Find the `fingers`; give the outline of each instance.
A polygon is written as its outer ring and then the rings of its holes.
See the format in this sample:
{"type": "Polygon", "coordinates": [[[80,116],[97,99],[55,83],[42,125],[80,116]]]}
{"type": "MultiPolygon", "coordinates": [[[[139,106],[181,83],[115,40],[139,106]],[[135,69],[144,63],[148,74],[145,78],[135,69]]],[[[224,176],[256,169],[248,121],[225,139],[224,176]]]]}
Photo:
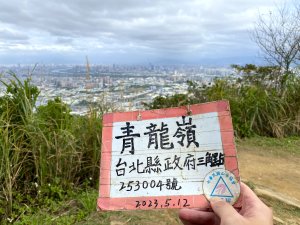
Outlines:
{"type": "Polygon", "coordinates": [[[211,202],[211,206],[214,212],[223,222],[224,218],[231,218],[240,217],[240,216],[236,210],[229,204],[222,200],[214,199],[212,199],[211,202]]]}
{"type": "Polygon", "coordinates": [[[181,209],[179,212],[179,217],[183,223],[183,224],[188,225],[216,225],[218,220],[218,219],[213,212],[209,212],[199,211],[191,209],[181,209]]]}

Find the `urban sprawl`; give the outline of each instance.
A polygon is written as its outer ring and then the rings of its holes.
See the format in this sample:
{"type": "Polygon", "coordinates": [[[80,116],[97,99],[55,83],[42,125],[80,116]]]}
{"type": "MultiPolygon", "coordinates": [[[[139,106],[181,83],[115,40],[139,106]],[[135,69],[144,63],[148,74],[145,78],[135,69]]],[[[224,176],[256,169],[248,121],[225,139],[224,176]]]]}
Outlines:
{"type": "MultiPolygon", "coordinates": [[[[84,115],[88,113],[90,107],[97,106],[97,104],[108,104],[116,110],[120,111],[137,110],[144,108],[142,103],[148,103],[158,96],[169,96],[178,93],[187,93],[188,86],[187,81],[194,81],[210,86],[213,82],[214,78],[228,76],[235,73],[231,68],[177,65],[171,66],[150,65],[142,66],[116,65],[89,65],[87,60],[87,64],[81,65],[20,65],[0,66],[0,72],[4,80],[12,79],[11,73],[16,74],[19,79],[23,80],[30,77],[33,84],[39,88],[40,93],[37,105],[46,104],[48,100],[59,97],[71,107],[73,114],[84,115]]],[[[2,84],[1,89],[1,95],[5,93],[5,88],[2,84]]]]}

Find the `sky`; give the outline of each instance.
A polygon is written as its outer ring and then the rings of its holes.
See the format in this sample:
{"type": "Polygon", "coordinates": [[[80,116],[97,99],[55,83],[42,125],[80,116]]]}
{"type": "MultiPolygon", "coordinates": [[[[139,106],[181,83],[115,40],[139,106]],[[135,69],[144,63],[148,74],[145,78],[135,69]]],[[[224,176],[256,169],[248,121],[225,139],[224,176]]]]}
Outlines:
{"type": "Polygon", "coordinates": [[[256,44],[251,38],[251,33],[259,14],[267,14],[284,1],[277,0],[161,0],[24,0],[1,0],[0,5],[0,64],[27,64],[31,63],[50,64],[84,64],[87,55],[91,64],[180,64],[219,65],[253,63],[258,63],[262,61],[262,57],[256,44]]]}

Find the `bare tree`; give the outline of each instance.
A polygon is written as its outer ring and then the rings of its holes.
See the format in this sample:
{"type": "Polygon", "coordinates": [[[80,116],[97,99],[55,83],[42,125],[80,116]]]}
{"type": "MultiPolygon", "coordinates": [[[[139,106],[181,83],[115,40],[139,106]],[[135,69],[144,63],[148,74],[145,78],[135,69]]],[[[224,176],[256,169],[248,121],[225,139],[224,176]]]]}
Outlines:
{"type": "Polygon", "coordinates": [[[268,14],[270,15],[264,15],[260,14],[254,30],[253,35],[254,40],[258,45],[264,54],[266,60],[270,63],[281,68],[284,73],[290,72],[293,65],[299,64],[300,60],[300,3],[292,5],[285,4],[283,7],[277,7],[275,11],[268,14]]]}

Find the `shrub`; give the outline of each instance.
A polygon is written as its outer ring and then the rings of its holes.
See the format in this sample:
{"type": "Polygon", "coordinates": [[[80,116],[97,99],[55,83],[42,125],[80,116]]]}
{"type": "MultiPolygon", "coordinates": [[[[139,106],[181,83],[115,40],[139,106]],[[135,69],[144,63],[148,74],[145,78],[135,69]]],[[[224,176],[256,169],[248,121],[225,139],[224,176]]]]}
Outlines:
{"type": "Polygon", "coordinates": [[[200,103],[219,100],[229,100],[231,109],[234,129],[236,133],[239,137],[247,137],[255,135],[277,137],[292,136],[299,135],[300,133],[300,78],[294,74],[282,74],[277,67],[259,67],[250,64],[245,66],[234,66],[237,70],[240,76],[219,79],[215,79],[212,86],[207,86],[189,81],[188,95],[180,95],[180,99],[176,95],[164,97],[162,96],[155,98],[152,103],[145,106],[150,109],[169,107],[183,105],[180,103],[189,104],[200,103]],[[182,98],[185,101],[180,101],[182,98]]]}

